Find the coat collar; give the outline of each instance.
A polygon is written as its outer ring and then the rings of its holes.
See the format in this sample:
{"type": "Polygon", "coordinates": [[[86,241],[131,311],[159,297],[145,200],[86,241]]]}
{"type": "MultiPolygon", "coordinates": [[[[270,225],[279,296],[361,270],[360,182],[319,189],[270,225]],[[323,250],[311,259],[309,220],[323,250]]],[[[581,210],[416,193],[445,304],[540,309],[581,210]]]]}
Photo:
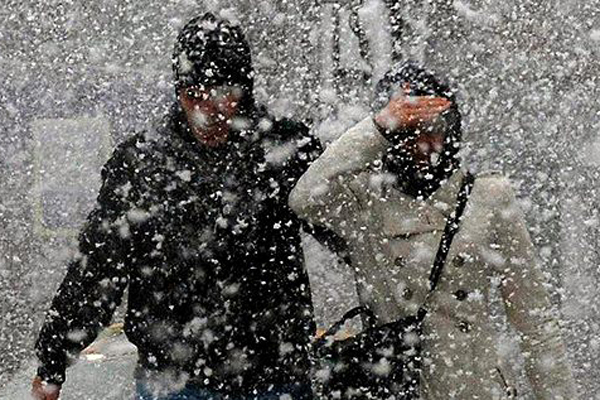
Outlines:
{"type": "Polygon", "coordinates": [[[460,168],[448,178],[446,182],[441,185],[425,202],[430,206],[436,209],[446,217],[450,216],[456,207],[458,193],[462,184],[465,174],[460,168]]]}
{"type": "Polygon", "coordinates": [[[446,219],[455,209],[457,196],[464,176],[463,171],[458,170],[425,201],[416,199],[401,192],[393,186],[387,186],[384,190],[381,203],[383,233],[387,236],[407,236],[434,231],[442,231],[446,223],[446,219]]]}

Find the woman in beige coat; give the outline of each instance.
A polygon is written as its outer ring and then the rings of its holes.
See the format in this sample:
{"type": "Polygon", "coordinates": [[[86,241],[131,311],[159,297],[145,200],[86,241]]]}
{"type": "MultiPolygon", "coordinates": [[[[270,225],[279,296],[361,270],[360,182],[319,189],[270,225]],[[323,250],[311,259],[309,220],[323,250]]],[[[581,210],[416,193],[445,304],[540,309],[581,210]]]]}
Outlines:
{"type": "MultiPolygon", "coordinates": [[[[387,75],[378,87],[386,103],[391,92],[398,93],[375,119],[366,118],[335,141],[301,178],[290,197],[290,206],[302,217],[312,223],[332,229],[346,241],[358,286],[360,301],[374,311],[380,324],[415,314],[424,301],[429,287],[428,278],[447,217],[453,212],[464,173],[459,167],[456,155],[460,138],[460,117],[452,92],[427,72],[408,63],[387,75]]],[[[518,398],[514,374],[498,350],[500,339],[491,317],[493,292],[499,292],[509,322],[518,334],[526,372],[536,399],[576,399],[575,388],[558,325],[552,314],[544,278],[535,261],[534,250],[523,219],[508,180],[498,174],[484,174],[476,178],[459,230],[452,243],[439,284],[427,304],[429,312],[424,321],[423,354],[421,389],[423,399],[495,399],[518,398]]]]}

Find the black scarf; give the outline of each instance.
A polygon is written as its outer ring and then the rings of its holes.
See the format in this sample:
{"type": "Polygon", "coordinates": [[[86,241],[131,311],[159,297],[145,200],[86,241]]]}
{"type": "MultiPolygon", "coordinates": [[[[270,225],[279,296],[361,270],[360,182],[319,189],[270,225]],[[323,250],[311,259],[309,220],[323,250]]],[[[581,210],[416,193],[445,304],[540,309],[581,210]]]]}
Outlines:
{"type": "Polygon", "coordinates": [[[432,194],[459,168],[460,164],[457,158],[452,155],[450,151],[446,150],[449,144],[445,143],[444,148],[436,165],[417,165],[403,143],[398,143],[389,147],[383,159],[383,166],[385,171],[394,175],[398,189],[404,193],[416,198],[419,197],[426,199],[432,194]]]}

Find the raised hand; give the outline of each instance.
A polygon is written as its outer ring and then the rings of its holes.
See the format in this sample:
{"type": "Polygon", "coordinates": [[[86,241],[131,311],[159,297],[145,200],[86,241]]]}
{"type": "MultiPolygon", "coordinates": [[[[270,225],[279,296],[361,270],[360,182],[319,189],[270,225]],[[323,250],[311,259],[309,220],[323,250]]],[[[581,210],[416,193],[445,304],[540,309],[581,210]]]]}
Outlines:
{"type": "Polygon", "coordinates": [[[450,100],[441,97],[427,96],[409,96],[409,90],[407,86],[400,93],[393,97],[383,110],[378,113],[375,118],[375,123],[385,130],[394,131],[403,128],[413,128],[425,123],[434,121],[440,114],[448,109],[452,104],[450,100]]]}

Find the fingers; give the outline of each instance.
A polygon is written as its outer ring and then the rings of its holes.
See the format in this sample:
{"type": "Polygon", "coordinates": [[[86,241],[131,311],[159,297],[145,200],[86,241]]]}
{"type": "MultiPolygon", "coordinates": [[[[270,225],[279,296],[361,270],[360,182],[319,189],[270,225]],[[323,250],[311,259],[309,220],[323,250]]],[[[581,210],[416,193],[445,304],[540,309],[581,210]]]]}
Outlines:
{"type": "Polygon", "coordinates": [[[391,100],[388,107],[391,111],[399,112],[401,111],[415,113],[417,112],[422,113],[439,113],[444,111],[450,107],[452,103],[448,100],[443,98],[423,97],[412,97],[414,98],[403,97],[395,100],[391,100]]]}
{"type": "Polygon", "coordinates": [[[47,398],[47,400],[59,400],[60,390],[58,387],[55,387],[55,389],[47,398]]]}
{"type": "Polygon", "coordinates": [[[416,127],[422,123],[427,123],[433,121],[452,106],[452,102],[446,98],[429,96],[410,96],[402,95],[392,99],[388,104],[375,118],[376,124],[385,129],[393,131],[401,127],[410,128],[416,127]]]}
{"type": "Polygon", "coordinates": [[[386,112],[391,118],[395,118],[400,125],[405,125],[410,126],[420,122],[425,122],[433,120],[450,107],[452,103],[448,99],[437,97],[428,97],[423,96],[419,97],[404,97],[392,100],[386,108],[386,112]]]}
{"type": "Polygon", "coordinates": [[[422,96],[415,96],[411,97],[403,96],[398,98],[390,100],[390,104],[396,104],[404,107],[413,108],[441,107],[442,108],[451,106],[451,101],[445,98],[438,97],[422,96]]]}
{"type": "Polygon", "coordinates": [[[45,399],[45,395],[43,394],[42,381],[40,377],[36,376],[33,380],[32,384],[31,393],[32,398],[36,400],[43,400],[45,399]]]}
{"type": "Polygon", "coordinates": [[[60,392],[60,386],[52,384],[48,384],[44,382],[40,377],[36,376],[32,383],[31,395],[34,400],[58,400],[60,392]]]}

